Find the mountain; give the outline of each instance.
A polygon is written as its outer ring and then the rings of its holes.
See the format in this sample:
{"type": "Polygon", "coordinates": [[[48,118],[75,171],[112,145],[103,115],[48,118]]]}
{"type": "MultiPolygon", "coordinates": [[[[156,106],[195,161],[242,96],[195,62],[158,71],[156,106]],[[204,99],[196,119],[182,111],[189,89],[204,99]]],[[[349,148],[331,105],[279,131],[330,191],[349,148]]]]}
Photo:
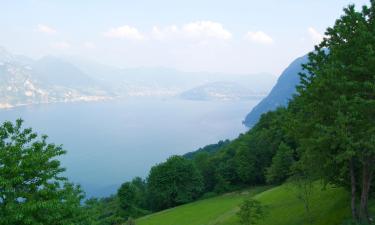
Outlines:
{"type": "Polygon", "coordinates": [[[56,58],[43,58],[39,60],[32,60],[25,57],[13,55],[0,47],[0,108],[9,108],[17,106],[44,103],[83,101],[91,101],[109,98],[111,97],[110,93],[102,88],[92,79],[82,72],[75,66],[56,58]]]}
{"type": "Polygon", "coordinates": [[[269,92],[276,82],[276,76],[267,73],[251,74],[231,74],[223,73],[201,72],[185,72],[170,68],[160,67],[149,67],[127,68],[123,69],[102,65],[100,63],[87,61],[80,59],[71,58],[67,60],[76,65],[83,71],[95,79],[100,81],[115,92],[124,96],[147,96],[154,95],[158,96],[162,95],[167,96],[178,96],[184,92],[197,88],[203,88],[200,86],[208,86],[212,83],[237,83],[241,89],[247,88],[248,93],[254,93],[264,95],[269,92]]]}
{"type": "Polygon", "coordinates": [[[119,97],[159,97],[180,96],[186,99],[195,100],[230,100],[262,98],[273,86],[276,80],[275,76],[266,73],[256,74],[233,74],[202,72],[185,72],[174,69],[161,67],[153,68],[117,68],[86,60],[66,57],[59,57],[47,56],[37,60],[22,56],[12,54],[0,47],[0,108],[10,108],[25,105],[47,103],[81,101],[94,101],[119,97]]]}
{"type": "Polygon", "coordinates": [[[308,61],[308,56],[306,55],[296,59],[283,71],[276,84],[272,89],[268,96],[255,106],[249,114],[248,114],[243,122],[247,127],[251,127],[255,125],[263,113],[273,110],[281,106],[286,106],[293,95],[296,91],[296,87],[299,83],[299,74],[302,70],[302,65],[308,61]]]}
{"type": "Polygon", "coordinates": [[[180,95],[183,99],[194,100],[241,100],[258,99],[264,97],[263,93],[256,93],[249,89],[237,83],[233,82],[213,82],[215,83],[210,83],[199,86],[184,92],[180,95]]]}
{"type": "Polygon", "coordinates": [[[48,56],[40,59],[31,64],[33,69],[33,76],[40,81],[46,84],[50,85],[54,85],[70,87],[78,87],[91,86],[95,85],[95,81],[75,66],[56,57],[48,56]]]}

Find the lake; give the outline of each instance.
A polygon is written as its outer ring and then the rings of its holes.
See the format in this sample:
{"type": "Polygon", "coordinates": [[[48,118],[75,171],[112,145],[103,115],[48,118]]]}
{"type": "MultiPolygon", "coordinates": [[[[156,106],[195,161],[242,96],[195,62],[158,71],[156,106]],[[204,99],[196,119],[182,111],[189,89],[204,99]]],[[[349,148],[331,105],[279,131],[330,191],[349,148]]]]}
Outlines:
{"type": "Polygon", "coordinates": [[[104,196],[114,192],[119,185],[135,176],[146,177],[149,170],[152,166],[163,161],[172,155],[186,153],[223,139],[233,139],[246,130],[242,122],[248,112],[257,104],[259,100],[249,101],[192,101],[175,98],[131,98],[99,102],[75,103],[63,103],[28,106],[7,110],[0,110],[0,118],[1,122],[18,118],[24,119],[26,127],[31,127],[40,134],[48,134],[50,142],[61,144],[68,153],[61,158],[63,166],[67,168],[66,174],[70,180],[81,184],[89,196],[104,196]]]}

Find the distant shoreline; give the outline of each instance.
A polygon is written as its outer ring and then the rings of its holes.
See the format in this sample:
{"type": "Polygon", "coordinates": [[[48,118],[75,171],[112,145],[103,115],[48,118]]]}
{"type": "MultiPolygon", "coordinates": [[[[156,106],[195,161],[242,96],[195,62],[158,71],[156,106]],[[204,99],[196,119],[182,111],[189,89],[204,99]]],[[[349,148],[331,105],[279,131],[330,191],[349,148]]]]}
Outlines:
{"type": "Polygon", "coordinates": [[[44,102],[26,103],[22,103],[14,105],[7,103],[0,103],[0,110],[8,110],[23,107],[27,106],[40,105],[45,105],[59,103],[65,103],[84,102],[97,102],[101,101],[112,100],[116,98],[117,97],[99,96],[84,96],[76,98],[67,100],[56,101],[44,102]]]}

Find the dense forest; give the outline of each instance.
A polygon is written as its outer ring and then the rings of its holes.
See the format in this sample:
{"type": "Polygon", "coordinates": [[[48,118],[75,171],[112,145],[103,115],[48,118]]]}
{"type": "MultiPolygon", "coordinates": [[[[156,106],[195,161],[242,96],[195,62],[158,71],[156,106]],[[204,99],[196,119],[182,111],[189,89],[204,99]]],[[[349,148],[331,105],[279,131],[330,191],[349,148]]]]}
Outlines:
{"type": "MultiPolygon", "coordinates": [[[[0,224],[96,224],[100,225],[133,224],[133,219],[148,214],[219,194],[254,186],[267,184],[278,185],[284,182],[302,182],[306,183],[320,181],[326,184],[342,187],[348,190],[353,223],[372,224],[372,219],[368,209],[368,203],[373,194],[375,153],[375,1],[371,1],[371,7],[365,6],[358,12],[353,5],[345,9],[342,17],[337,20],[332,28],[328,28],[324,40],[310,53],[308,62],[303,65],[304,72],[300,74],[301,81],[296,94],[290,101],[288,106],[263,114],[258,122],[252,129],[233,140],[222,141],[183,156],[172,156],[165,161],[152,167],[146,179],[137,177],[130,181],[123,183],[115,195],[101,199],[89,199],[83,202],[83,193],[79,187],[69,183],[67,179],[60,176],[63,171],[56,157],[65,153],[61,147],[48,143],[45,136],[39,138],[31,129],[23,129],[21,119],[14,124],[7,122],[0,127],[0,224]]],[[[258,203],[249,201],[245,204],[255,205],[258,203]]]]}

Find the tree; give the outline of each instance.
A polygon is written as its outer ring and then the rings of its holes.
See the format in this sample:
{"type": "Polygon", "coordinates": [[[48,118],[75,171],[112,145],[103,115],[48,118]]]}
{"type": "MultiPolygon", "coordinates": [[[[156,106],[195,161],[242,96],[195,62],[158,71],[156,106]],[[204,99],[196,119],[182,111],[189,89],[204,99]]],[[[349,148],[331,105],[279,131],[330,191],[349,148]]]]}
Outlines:
{"type": "Polygon", "coordinates": [[[311,160],[320,164],[315,166],[315,170],[320,172],[321,177],[328,182],[340,185],[345,185],[345,181],[349,180],[351,191],[351,203],[353,220],[358,217],[364,222],[369,221],[368,208],[368,201],[375,163],[375,60],[375,1],[371,0],[371,7],[364,6],[360,12],[356,11],[353,4],[344,10],[344,15],[338,19],[333,27],[327,29],[326,36],[321,44],[315,47],[315,51],[309,54],[309,62],[304,66],[305,72],[301,74],[301,84],[298,88],[298,95],[292,104],[292,109],[296,114],[296,133],[301,149],[305,153],[301,160],[311,160]],[[356,187],[360,187],[360,207],[357,211],[356,187]]]}
{"type": "Polygon", "coordinates": [[[120,206],[120,201],[116,195],[112,195],[112,196],[104,198],[99,199],[93,198],[86,200],[84,205],[86,213],[90,215],[91,222],[88,224],[93,225],[115,225],[124,224],[127,220],[125,219],[129,216],[120,206]]]}
{"type": "Polygon", "coordinates": [[[136,205],[137,197],[137,187],[130,182],[124,182],[126,183],[122,184],[117,193],[120,203],[120,207],[121,207],[125,210],[129,210],[134,206],[136,205]]]}
{"type": "Polygon", "coordinates": [[[204,185],[204,192],[208,192],[213,191],[217,182],[215,175],[216,164],[215,163],[215,159],[213,159],[212,154],[205,152],[200,152],[196,154],[195,154],[193,161],[202,176],[204,185]]]}
{"type": "Polygon", "coordinates": [[[39,139],[37,134],[33,132],[31,128],[25,129],[22,128],[22,120],[18,119],[16,123],[6,122],[0,127],[0,224],[3,225],[15,224],[20,225],[26,225],[53,224],[57,225],[86,224],[87,221],[80,203],[84,196],[80,188],[68,182],[68,180],[60,175],[64,170],[56,158],[66,153],[62,147],[47,143],[47,136],[43,136],[39,139]]]}
{"type": "Polygon", "coordinates": [[[203,189],[203,183],[201,175],[191,160],[186,159],[180,156],[173,156],[168,158],[166,162],[159,164],[151,168],[149,175],[147,179],[148,185],[148,194],[151,206],[154,210],[161,210],[182,204],[193,201],[199,197],[203,189]]]}
{"type": "Polygon", "coordinates": [[[146,204],[146,184],[141,178],[137,177],[130,182],[124,182],[118,190],[117,196],[121,213],[121,215],[127,218],[131,216],[136,218],[140,216],[144,215],[148,213],[146,209],[147,208],[146,204]]]}
{"type": "Polygon", "coordinates": [[[290,141],[285,132],[284,127],[286,112],[286,108],[278,108],[277,110],[263,114],[258,122],[249,132],[235,140],[227,147],[236,149],[235,160],[237,174],[241,182],[249,185],[260,184],[264,184],[266,181],[265,171],[272,163],[272,158],[276,153],[281,142],[289,143],[290,141]]]}
{"type": "Polygon", "coordinates": [[[240,206],[240,209],[237,214],[240,220],[240,223],[244,225],[253,225],[258,223],[260,219],[264,218],[265,212],[265,208],[259,201],[252,199],[245,199],[240,206]]]}
{"type": "Polygon", "coordinates": [[[266,173],[266,178],[268,183],[280,184],[286,180],[290,175],[291,171],[291,166],[292,166],[294,162],[293,151],[290,147],[283,142],[281,142],[276,153],[272,159],[272,163],[270,167],[267,168],[266,173]]]}

